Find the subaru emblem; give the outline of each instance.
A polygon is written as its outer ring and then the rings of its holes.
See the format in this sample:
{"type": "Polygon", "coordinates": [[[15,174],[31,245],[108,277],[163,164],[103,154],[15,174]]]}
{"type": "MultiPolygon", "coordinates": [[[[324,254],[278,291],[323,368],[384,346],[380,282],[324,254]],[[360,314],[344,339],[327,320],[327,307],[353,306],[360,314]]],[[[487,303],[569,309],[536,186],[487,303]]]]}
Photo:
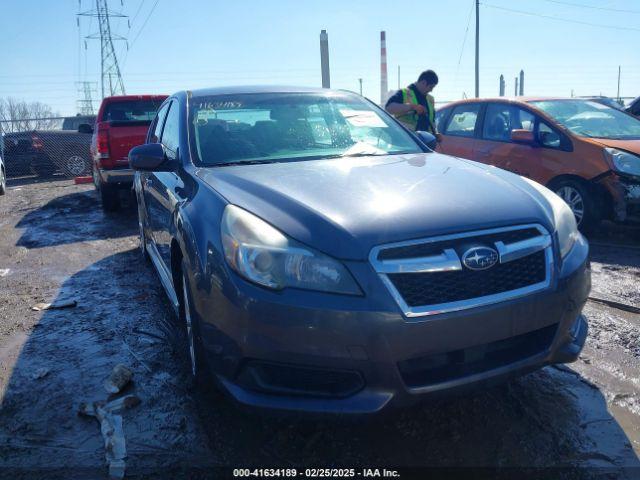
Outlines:
{"type": "Polygon", "coordinates": [[[465,252],[462,258],[463,265],[472,270],[484,270],[493,266],[498,262],[499,256],[497,251],[488,247],[473,247],[465,252]]]}

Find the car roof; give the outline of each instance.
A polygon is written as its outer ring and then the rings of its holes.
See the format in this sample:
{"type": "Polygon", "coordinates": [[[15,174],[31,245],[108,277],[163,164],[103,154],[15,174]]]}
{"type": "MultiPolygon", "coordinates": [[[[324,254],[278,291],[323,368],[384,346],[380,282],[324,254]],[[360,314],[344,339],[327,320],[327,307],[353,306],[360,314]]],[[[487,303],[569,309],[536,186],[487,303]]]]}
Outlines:
{"type": "Polygon", "coordinates": [[[207,88],[193,90],[189,92],[193,97],[238,94],[273,93],[313,93],[324,94],[332,92],[335,93],[347,93],[343,90],[335,90],[316,87],[288,86],[276,85],[248,85],[244,86],[231,86],[207,88]]]}
{"type": "Polygon", "coordinates": [[[464,104],[476,103],[499,102],[510,103],[527,104],[531,102],[542,101],[567,100],[589,100],[589,98],[567,97],[554,97],[532,96],[519,96],[517,97],[496,97],[474,98],[454,101],[441,106],[441,108],[464,104]]]}

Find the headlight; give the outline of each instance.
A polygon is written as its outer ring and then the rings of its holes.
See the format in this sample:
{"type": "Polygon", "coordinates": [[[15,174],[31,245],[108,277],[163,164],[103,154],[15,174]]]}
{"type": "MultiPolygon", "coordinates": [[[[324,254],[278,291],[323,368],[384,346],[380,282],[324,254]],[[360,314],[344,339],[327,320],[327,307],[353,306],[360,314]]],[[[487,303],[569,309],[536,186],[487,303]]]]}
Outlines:
{"type": "Polygon", "coordinates": [[[279,290],[288,287],[355,295],[361,294],[359,287],[344,265],[339,262],[296,241],[289,238],[267,223],[254,215],[234,205],[229,205],[225,208],[221,225],[222,243],[225,257],[230,267],[247,280],[272,289],[279,290]]]}
{"type": "Polygon", "coordinates": [[[631,175],[640,176],[640,157],[631,153],[613,148],[604,148],[605,154],[611,162],[615,170],[621,173],[625,173],[631,175]]]}
{"type": "Polygon", "coordinates": [[[542,185],[525,177],[521,177],[526,181],[543,195],[548,202],[552,210],[554,219],[554,223],[558,238],[561,257],[565,257],[569,252],[578,238],[579,234],[574,214],[564,200],[553,192],[542,185]]]}

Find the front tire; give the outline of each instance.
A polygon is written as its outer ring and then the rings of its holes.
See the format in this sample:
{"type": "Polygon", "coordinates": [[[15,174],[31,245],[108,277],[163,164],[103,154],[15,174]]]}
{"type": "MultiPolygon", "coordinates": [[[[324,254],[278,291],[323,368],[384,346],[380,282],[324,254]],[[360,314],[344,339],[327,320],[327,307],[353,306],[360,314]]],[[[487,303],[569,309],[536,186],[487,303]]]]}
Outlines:
{"type": "Polygon", "coordinates": [[[185,274],[185,266],[183,261],[181,276],[181,294],[179,314],[179,323],[178,328],[182,329],[183,335],[178,336],[184,338],[179,346],[181,354],[184,358],[184,364],[188,369],[190,382],[190,387],[205,391],[211,389],[211,380],[204,357],[200,338],[197,320],[193,314],[192,306],[192,299],[188,281],[185,274]]]}
{"type": "Polygon", "coordinates": [[[562,180],[552,185],[552,190],[565,201],[574,214],[579,229],[584,232],[591,230],[597,226],[601,220],[594,197],[587,187],[583,183],[576,180],[562,180]]]}
{"type": "Polygon", "coordinates": [[[6,192],[6,177],[4,169],[0,169],[0,195],[4,195],[6,192]]]}

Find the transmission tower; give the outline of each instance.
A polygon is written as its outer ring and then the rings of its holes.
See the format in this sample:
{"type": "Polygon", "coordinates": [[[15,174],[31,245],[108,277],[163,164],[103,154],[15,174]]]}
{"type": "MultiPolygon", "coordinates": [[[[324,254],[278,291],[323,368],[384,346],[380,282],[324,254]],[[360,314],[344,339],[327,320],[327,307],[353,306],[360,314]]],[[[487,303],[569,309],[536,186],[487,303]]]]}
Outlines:
{"type": "Polygon", "coordinates": [[[78,92],[81,96],[79,100],[77,100],[77,105],[78,113],[82,115],[93,115],[95,114],[93,106],[92,93],[96,91],[95,86],[97,82],[81,81],[82,82],[75,82],[78,87],[78,92]]]}
{"type": "Polygon", "coordinates": [[[96,9],[77,14],[80,16],[97,18],[99,28],[99,32],[87,36],[86,39],[99,39],[101,43],[101,89],[102,99],[106,96],[121,95],[125,95],[125,90],[116,53],[114,46],[114,41],[127,41],[126,38],[111,32],[110,18],[127,18],[129,17],[119,12],[115,12],[109,9],[107,0],[96,0],[96,9]]]}

